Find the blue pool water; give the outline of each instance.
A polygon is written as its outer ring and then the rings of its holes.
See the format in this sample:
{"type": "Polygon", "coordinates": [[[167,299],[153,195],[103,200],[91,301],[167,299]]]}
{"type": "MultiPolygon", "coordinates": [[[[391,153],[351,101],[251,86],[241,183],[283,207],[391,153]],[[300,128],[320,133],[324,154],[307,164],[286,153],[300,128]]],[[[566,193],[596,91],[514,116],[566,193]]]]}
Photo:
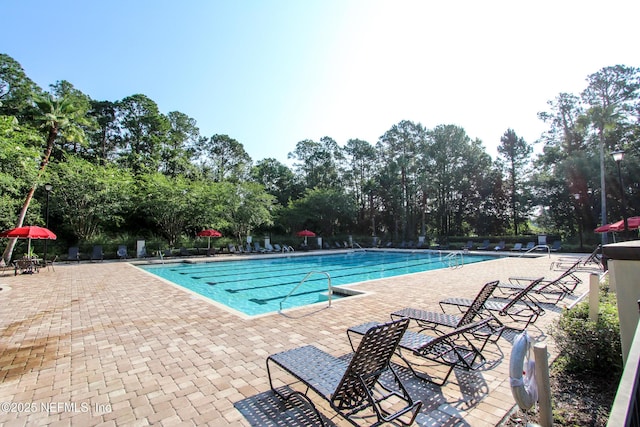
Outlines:
{"type": "MultiPolygon", "coordinates": [[[[449,267],[451,263],[443,255],[433,252],[406,252],[358,251],[346,253],[254,259],[245,259],[239,258],[235,260],[203,263],[185,263],[145,266],[141,266],[144,270],[247,315],[255,315],[278,311],[281,302],[310,271],[326,272],[330,275],[332,287],[371,280],[449,267]]],[[[283,309],[302,306],[319,302],[328,301],[328,286],[327,277],[322,274],[312,274],[286,301],[283,309]]],[[[496,258],[490,255],[464,255],[464,265],[496,258]]],[[[334,293],[332,299],[341,298],[340,293],[334,293]]]]}

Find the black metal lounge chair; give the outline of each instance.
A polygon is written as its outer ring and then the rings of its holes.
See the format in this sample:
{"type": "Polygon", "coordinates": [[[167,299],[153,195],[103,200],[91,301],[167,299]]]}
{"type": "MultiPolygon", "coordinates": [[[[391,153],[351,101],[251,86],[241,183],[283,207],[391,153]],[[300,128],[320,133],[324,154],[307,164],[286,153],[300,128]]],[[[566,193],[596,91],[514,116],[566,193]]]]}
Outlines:
{"type": "Polygon", "coordinates": [[[476,248],[479,250],[488,250],[490,247],[490,241],[485,239],[481,245],[476,248]]]}
{"type": "Polygon", "coordinates": [[[67,261],[75,261],[80,262],[80,258],[79,249],[78,247],[69,247],[68,252],[67,261]]]}
{"type": "MultiPolygon", "coordinates": [[[[466,370],[477,370],[487,362],[482,353],[491,335],[483,334],[484,338],[479,342],[475,332],[486,328],[491,319],[486,318],[476,322],[465,325],[438,336],[433,336],[411,330],[406,331],[399,343],[398,356],[404,361],[415,376],[422,379],[440,386],[445,384],[454,368],[460,368],[466,370]],[[428,375],[416,370],[421,358],[447,366],[448,370],[442,379],[438,381],[435,376],[428,375]],[[407,351],[416,358],[409,360],[407,355],[403,354],[402,349],[407,351]],[[480,363],[475,362],[480,358],[480,363]]],[[[371,327],[375,326],[377,322],[371,322],[349,328],[347,332],[353,347],[352,334],[362,334],[371,327]]]]}
{"type": "Polygon", "coordinates": [[[349,358],[333,356],[311,345],[300,347],[270,355],[266,362],[269,381],[272,390],[281,398],[286,400],[294,396],[300,396],[313,407],[320,420],[320,414],[307,394],[309,388],[326,400],[334,410],[354,425],[358,425],[352,418],[365,409],[372,410],[375,414],[377,420],[373,425],[378,425],[395,420],[407,425],[412,424],[421,407],[422,401],[414,402],[400,381],[399,377],[390,365],[390,360],[409,324],[409,318],[376,325],[366,331],[357,349],[349,358]],[[275,387],[272,379],[271,364],[276,365],[298,380],[307,389],[303,392],[295,391],[288,387],[275,387]],[[379,382],[381,375],[390,371],[398,390],[391,390],[388,385],[383,385],[379,382]],[[403,407],[391,413],[384,407],[389,398],[392,403],[401,399],[403,407]]]}
{"type": "MultiPolygon", "coordinates": [[[[568,268],[559,276],[552,280],[541,280],[537,286],[529,291],[542,296],[547,300],[551,301],[555,304],[562,300],[567,295],[573,293],[582,280],[575,275],[575,272],[581,262],[580,259],[568,268]]],[[[505,283],[498,285],[501,290],[507,289],[512,292],[517,292],[522,290],[529,286],[531,282],[538,279],[523,277],[509,277],[509,283],[505,283]]]]}
{"type": "Polygon", "coordinates": [[[573,265],[577,261],[579,261],[578,267],[581,269],[588,269],[586,270],[596,269],[600,270],[604,269],[604,265],[602,261],[601,245],[599,243],[592,253],[584,257],[560,257],[551,263],[550,269],[555,270],[560,270],[573,265]]]}
{"type": "MultiPolygon", "coordinates": [[[[484,305],[485,309],[492,313],[494,312],[501,316],[506,316],[515,322],[520,323],[525,323],[523,330],[530,324],[535,322],[539,316],[543,315],[545,311],[536,299],[531,296],[531,290],[540,284],[543,278],[539,278],[534,280],[525,288],[508,298],[492,298],[486,301],[484,305]]],[[[455,298],[448,298],[439,302],[441,308],[446,312],[444,306],[456,306],[461,312],[466,311],[461,308],[468,308],[473,304],[473,300],[464,298],[455,298]]],[[[494,315],[497,322],[498,320],[494,315]]]]}
{"type": "Polygon", "coordinates": [[[100,245],[95,245],[92,250],[91,261],[103,261],[103,253],[102,246],[100,245]]]}
{"type": "Polygon", "coordinates": [[[391,313],[391,319],[406,317],[415,321],[419,327],[426,329],[431,329],[438,334],[446,333],[441,330],[441,326],[447,329],[455,329],[485,318],[490,318],[492,321],[487,326],[484,331],[477,331],[479,333],[495,335],[494,342],[498,340],[505,328],[503,324],[498,319],[491,315],[486,313],[484,306],[485,302],[490,298],[495,290],[499,286],[499,281],[492,281],[484,285],[471,304],[461,317],[459,316],[442,312],[427,311],[414,308],[405,308],[391,313]]]}

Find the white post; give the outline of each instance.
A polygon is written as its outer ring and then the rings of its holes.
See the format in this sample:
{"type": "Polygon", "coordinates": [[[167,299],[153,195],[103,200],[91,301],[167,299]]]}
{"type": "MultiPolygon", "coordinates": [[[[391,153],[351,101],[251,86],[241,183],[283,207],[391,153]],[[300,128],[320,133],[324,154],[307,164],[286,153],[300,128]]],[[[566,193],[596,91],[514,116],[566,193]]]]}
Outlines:
{"type": "Polygon", "coordinates": [[[535,370],[536,376],[536,383],[538,391],[539,417],[539,422],[542,427],[553,427],[553,419],[549,370],[547,347],[545,343],[536,343],[534,346],[535,370]]]}
{"type": "Polygon", "coordinates": [[[598,318],[599,306],[599,275],[591,272],[589,279],[589,320],[593,322],[597,322],[598,318]]]}

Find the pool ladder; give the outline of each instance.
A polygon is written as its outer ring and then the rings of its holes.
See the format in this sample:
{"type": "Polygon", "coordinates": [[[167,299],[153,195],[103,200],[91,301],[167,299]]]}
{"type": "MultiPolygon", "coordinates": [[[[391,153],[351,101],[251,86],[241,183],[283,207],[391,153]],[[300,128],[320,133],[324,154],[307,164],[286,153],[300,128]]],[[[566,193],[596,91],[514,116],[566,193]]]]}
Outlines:
{"type": "Polygon", "coordinates": [[[327,277],[328,283],[328,297],[329,307],[331,306],[332,294],[333,292],[331,284],[331,278],[328,272],[322,271],[310,271],[280,302],[280,307],[279,312],[282,312],[282,307],[285,302],[311,275],[316,274],[323,274],[327,277]]]}
{"type": "Polygon", "coordinates": [[[452,252],[447,255],[446,255],[445,259],[448,263],[449,268],[458,268],[464,266],[464,255],[462,251],[458,251],[456,252],[452,252]]]}

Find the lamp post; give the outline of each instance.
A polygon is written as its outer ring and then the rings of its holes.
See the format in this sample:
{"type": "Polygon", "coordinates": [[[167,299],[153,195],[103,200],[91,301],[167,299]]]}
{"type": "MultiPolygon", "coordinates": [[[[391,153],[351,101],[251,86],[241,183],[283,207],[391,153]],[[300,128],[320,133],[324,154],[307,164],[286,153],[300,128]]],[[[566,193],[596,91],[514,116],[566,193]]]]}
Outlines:
{"type": "MultiPolygon", "coordinates": [[[[52,184],[48,183],[44,185],[44,187],[46,191],[46,211],[45,218],[46,228],[50,227],[49,226],[49,202],[50,194],[53,188],[52,184]]],[[[44,256],[44,262],[46,262],[47,258],[48,239],[45,239],[44,256]]]]}
{"type": "Polygon", "coordinates": [[[620,148],[621,147],[616,147],[616,150],[611,153],[612,156],[617,165],[618,172],[621,191],[621,195],[622,211],[624,227],[624,238],[626,239],[628,235],[628,223],[627,218],[625,198],[625,194],[621,172],[621,163],[624,157],[625,151],[620,148]]]}
{"type": "Polygon", "coordinates": [[[578,227],[580,246],[580,250],[584,249],[583,248],[583,235],[582,228],[583,230],[582,221],[582,215],[580,207],[580,194],[578,193],[574,193],[573,195],[576,201],[576,204],[574,208],[578,217],[578,227]]]}

